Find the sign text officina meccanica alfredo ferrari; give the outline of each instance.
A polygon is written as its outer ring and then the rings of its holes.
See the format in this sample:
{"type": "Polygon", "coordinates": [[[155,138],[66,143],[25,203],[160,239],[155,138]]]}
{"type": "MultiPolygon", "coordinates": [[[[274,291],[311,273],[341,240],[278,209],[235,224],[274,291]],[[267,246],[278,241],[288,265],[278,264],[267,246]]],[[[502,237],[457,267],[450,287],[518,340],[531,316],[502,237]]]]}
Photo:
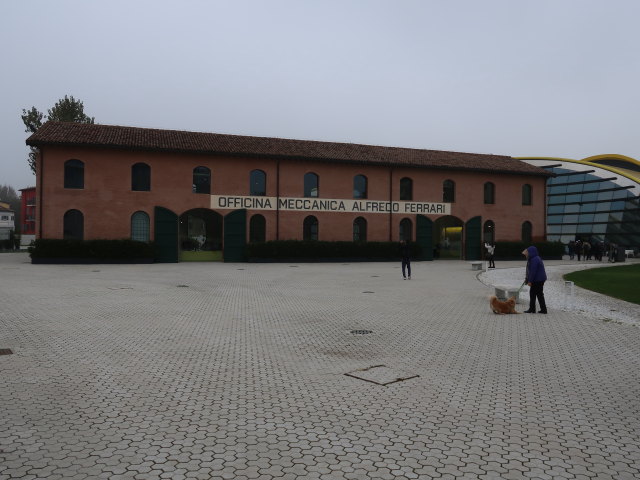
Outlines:
{"type": "Polygon", "coordinates": [[[317,212],[369,213],[381,213],[451,215],[451,203],[417,202],[401,201],[395,202],[372,200],[309,198],[251,196],[239,196],[211,195],[211,209],[228,209],[271,210],[317,212]]]}

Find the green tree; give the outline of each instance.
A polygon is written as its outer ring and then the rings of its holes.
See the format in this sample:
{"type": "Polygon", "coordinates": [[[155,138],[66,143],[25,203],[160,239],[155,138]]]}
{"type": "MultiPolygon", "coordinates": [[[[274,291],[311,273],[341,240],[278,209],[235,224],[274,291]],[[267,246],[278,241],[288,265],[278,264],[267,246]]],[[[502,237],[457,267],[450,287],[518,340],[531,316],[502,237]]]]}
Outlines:
{"type": "MultiPolygon", "coordinates": [[[[45,121],[58,121],[65,122],[86,123],[91,124],[95,123],[94,117],[87,116],[84,112],[84,106],[82,101],[76,99],[72,96],[66,96],[59,100],[52,108],[48,110],[46,118],[35,106],[29,110],[23,109],[21,118],[25,126],[25,131],[29,133],[35,133],[42,125],[45,121]]],[[[32,147],[28,157],[28,162],[31,169],[34,174],[36,173],[36,166],[37,148],[32,147]]]]}

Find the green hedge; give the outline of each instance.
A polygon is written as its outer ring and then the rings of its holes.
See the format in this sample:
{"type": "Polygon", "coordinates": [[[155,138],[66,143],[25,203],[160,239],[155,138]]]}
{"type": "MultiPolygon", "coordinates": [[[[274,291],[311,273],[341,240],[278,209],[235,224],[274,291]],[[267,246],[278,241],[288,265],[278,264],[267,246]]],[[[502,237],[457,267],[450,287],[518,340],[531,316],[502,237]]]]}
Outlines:
{"type": "Polygon", "coordinates": [[[155,257],[154,244],[125,239],[117,240],[89,240],[37,239],[28,250],[32,260],[43,259],[87,260],[91,259],[98,260],[150,260],[155,257]]]}
{"type": "MultiPolygon", "coordinates": [[[[249,261],[298,259],[303,260],[322,260],[339,259],[362,260],[397,260],[400,256],[399,242],[358,242],[336,241],[338,242],[285,240],[283,241],[270,241],[262,243],[248,244],[245,248],[245,256],[249,261]]],[[[418,259],[421,255],[421,247],[416,244],[411,244],[412,258],[418,259]]]]}
{"type": "MultiPolygon", "coordinates": [[[[561,259],[565,251],[565,246],[560,242],[535,242],[531,243],[517,242],[495,242],[496,246],[495,255],[496,260],[512,260],[525,259],[521,252],[531,245],[536,246],[540,255],[544,259],[561,259]]],[[[486,257],[486,248],[484,251],[486,257]]]]}

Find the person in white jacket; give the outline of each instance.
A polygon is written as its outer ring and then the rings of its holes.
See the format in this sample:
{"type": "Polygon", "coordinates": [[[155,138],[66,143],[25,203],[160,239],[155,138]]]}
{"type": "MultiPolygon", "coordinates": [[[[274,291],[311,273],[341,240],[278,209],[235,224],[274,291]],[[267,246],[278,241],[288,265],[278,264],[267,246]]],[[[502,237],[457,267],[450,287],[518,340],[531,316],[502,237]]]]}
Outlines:
{"type": "Polygon", "coordinates": [[[487,250],[487,259],[489,262],[489,267],[487,268],[495,268],[494,255],[495,249],[495,245],[489,243],[485,243],[484,245],[487,250]]]}

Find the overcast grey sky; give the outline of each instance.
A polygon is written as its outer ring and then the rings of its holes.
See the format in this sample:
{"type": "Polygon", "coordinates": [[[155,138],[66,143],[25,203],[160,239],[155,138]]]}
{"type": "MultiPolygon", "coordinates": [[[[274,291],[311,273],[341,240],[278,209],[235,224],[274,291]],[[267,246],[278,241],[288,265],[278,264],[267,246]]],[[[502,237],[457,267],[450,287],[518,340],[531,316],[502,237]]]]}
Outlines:
{"type": "Polygon", "coordinates": [[[640,0],[257,0],[211,1],[199,0],[3,0],[0,4],[1,85],[0,108],[0,181],[17,189],[36,184],[28,166],[21,110],[34,106],[44,113],[66,94],[84,101],[85,113],[104,124],[420,148],[524,156],[556,156],[578,159],[602,153],[617,153],[640,159],[639,107],[640,103],[640,0]]]}

